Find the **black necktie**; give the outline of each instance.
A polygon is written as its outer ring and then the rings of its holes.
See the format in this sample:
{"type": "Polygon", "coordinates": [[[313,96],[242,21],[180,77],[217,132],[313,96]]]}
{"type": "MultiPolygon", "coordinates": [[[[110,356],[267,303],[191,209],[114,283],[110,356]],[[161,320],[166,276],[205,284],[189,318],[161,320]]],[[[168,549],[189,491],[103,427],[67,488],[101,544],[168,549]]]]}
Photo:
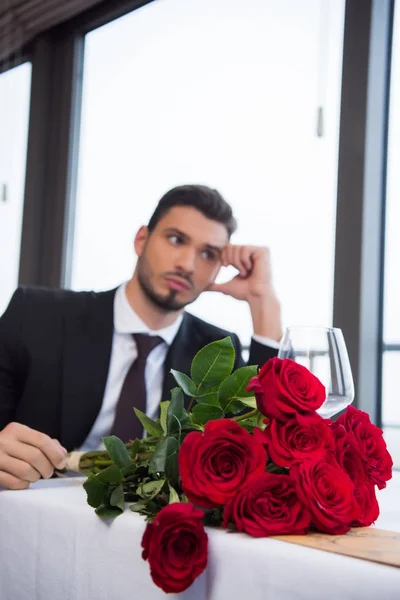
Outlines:
{"type": "Polygon", "coordinates": [[[133,407],[140,409],[144,414],[146,411],[146,393],[145,370],[146,363],[148,356],[153,349],[164,340],[158,336],[151,336],[147,334],[132,334],[137,346],[138,356],[129,369],[124,381],[118,401],[117,405],[115,418],[111,433],[117,436],[124,442],[128,442],[130,439],[141,438],[143,433],[143,427],[133,411],[133,407]]]}

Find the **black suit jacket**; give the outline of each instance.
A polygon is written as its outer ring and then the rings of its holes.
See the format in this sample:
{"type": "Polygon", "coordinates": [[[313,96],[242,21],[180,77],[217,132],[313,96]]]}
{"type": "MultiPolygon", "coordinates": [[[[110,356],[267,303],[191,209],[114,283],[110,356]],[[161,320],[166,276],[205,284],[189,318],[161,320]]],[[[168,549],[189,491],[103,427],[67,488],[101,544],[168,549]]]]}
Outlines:
{"type": "MultiPolygon", "coordinates": [[[[86,438],[100,410],[109,368],[113,333],[113,307],[115,290],[100,293],[20,287],[14,294],[6,311],[0,319],[0,430],[13,420],[43,432],[57,439],[69,450],[80,446],[86,438]]],[[[169,372],[171,368],[188,373],[195,353],[208,343],[230,335],[236,351],[235,369],[243,364],[240,341],[236,335],[211,325],[185,311],[181,326],[166,356],[162,398],[169,399],[171,389],[177,385],[169,372]]],[[[249,364],[261,365],[276,354],[276,350],[252,341],[250,351],[249,364]]]]}

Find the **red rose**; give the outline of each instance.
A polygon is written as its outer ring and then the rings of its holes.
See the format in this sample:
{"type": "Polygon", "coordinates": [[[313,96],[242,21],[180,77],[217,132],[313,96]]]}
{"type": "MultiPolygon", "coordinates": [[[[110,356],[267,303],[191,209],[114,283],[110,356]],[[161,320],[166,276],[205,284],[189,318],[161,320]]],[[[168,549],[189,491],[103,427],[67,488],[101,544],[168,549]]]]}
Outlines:
{"type": "Polygon", "coordinates": [[[367,479],[367,478],[357,444],[353,435],[345,431],[343,427],[335,428],[331,426],[331,429],[334,434],[336,453],[336,457],[339,464],[348,474],[350,478],[356,486],[364,483],[367,479]]]}
{"type": "Polygon", "coordinates": [[[355,498],[360,509],[360,516],[352,522],[352,527],[366,527],[372,525],[378,519],[380,512],[375,492],[375,486],[369,482],[365,482],[362,484],[355,487],[354,494],[355,498]]]}
{"type": "Polygon", "coordinates": [[[273,417],[284,421],[288,416],[299,413],[305,413],[316,410],[322,405],[326,398],[325,388],[319,380],[306,368],[290,359],[272,358],[266,362],[259,372],[258,376],[251,379],[247,388],[248,391],[254,391],[256,397],[258,410],[267,417],[273,417]]]}
{"type": "Polygon", "coordinates": [[[354,438],[360,455],[363,462],[365,472],[372,483],[377,485],[380,490],[386,487],[386,483],[392,476],[392,471],[393,461],[385,443],[382,430],[373,424],[371,422],[368,414],[349,405],[346,410],[331,426],[333,432],[336,437],[342,436],[344,431],[350,433],[354,438]]]}
{"type": "Polygon", "coordinates": [[[187,589],[204,570],[207,564],[208,537],[204,530],[203,520],[204,512],[186,503],[175,503],[166,506],[156,516],[152,523],[148,523],[142,539],[142,558],[149,561],[152,579],[157,586],[167,593],[178,593],[187,589]]]}
{"type": "Polygon", "coordinates": [[[313,524],[322,532],[337,534],[345,534],[350,528],[352,523],[358,519],[360,514],[360,509],[354,497],[354,485],[347,473],[342,469],[331,452],[327,452],[325,456],[309,460],[305,460],[301,463],[294,464],[290,470],[290,474],[296,482],[296,487],[299,498],[310,512],[313,524]]]}
{"type": "Polygon", "coordinates": [[[308,532],[310,521],[310,515],[298,498],[294,482],[289,475],[279,474],[263,473],[249,478],[247,485],[238,491],[237,495],[228,502],[224,510],[224,519],[223,526],[227,527],[229,522],[233,522],[239,531],[243,531],[255,537],[262,537],[283,534],[304,534],[308,532]]]}
{"type": "Polygon", "coordinates": [[[196,505],[207,508],[217,507],[226,503],[237,491],[252,473],[262,472],[266,469],[267,455],[262,445],[249,433],[237,423],[228,419],[208,421],[205,427],[204,434],[197,432],[192,432],[187,435],[182,444],[178,457],[182,488],[188,499],[196,505]]]}
{"type": "Polygon", "coordinates": [[[369,526],[376,521],[379,515],[379,507],[375,493],[375,486],[369,480],[365,472],[363,463],[354,437],[351,432],[346,432],[342,426],[337,427],[336,448],[336,455],[338,462],[343,469],[347,472],[355,487],[354,492],[354,496],[360,508],[360,514],[357,520],[352,523],[353,527],[362,526],[369,526]]]}
{"type": "Polygon", "coordinates": [[[312,458],[323,455],[327,449],[334,450],[334,439],[331,431],[325,420],[316,413],[311,413],[307,415],[298,414],[283,422],[272,418],[263,433],[269,456],[276,465],[283,467],[289,467],[293,462],[297,462],[307,458],[312,458]]]}

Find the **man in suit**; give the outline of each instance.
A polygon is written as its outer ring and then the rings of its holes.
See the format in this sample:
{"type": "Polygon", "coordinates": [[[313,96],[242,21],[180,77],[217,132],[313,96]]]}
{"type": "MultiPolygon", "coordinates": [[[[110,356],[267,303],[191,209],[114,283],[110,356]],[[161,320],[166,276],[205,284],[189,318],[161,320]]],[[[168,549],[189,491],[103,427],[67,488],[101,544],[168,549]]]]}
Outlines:
{"type": "Polygon", "coordinates": [[[141,364],[144,409],[150,417],[156,418],[160,400],[170,398],[170,389],[176,385],[169,369],[189,372],[192,357],[206,344],[230,335],[236,350],[236,368],[243,364],[240,341],[237,336],[203,321],[184,311],[185,306],[191,303],[204,291],[218,291],[248,303],[254,327],[250,350],[249,364],[261,365],[274,355],[281,335],[280,306],[273,290],[268,249],[258,247],[230,245],[229,240],[236,227],[231,208],[217,191],[204,186],[180,186],[167,193],[160,201],[147,226],[142,226],[136,235],[134,245],[138,260],[131,280],[117,289],[100,293],[22,287],[17,289],[0,321],[0,486],[15,489],[24,488],[41,477],[50,477],[54,469],[64,467],[67,450],[98,448],[104,435],[134,430],[136,423],[132,408],[141,385],[136,378],[141,364]],[[229,265],[235,266],[239,274],[224,285],[214,283],[220,267],[229,265]],[[143,341],[150,344],[144,361],[140,362],[143,341]]]}

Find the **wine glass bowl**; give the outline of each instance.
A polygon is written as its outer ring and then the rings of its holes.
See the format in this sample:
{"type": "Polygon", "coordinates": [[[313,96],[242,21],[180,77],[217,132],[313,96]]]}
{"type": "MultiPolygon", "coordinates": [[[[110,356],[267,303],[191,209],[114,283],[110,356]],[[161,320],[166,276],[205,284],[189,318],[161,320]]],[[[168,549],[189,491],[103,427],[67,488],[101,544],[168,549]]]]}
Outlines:
{"type": "Polygon", "coordinates": [[[324,418],[329,418],[341,411],[354,401],[354,386],[351,368],[347,350],[342,331],[337,328],[294,326],[286,329],[279,348],[278,357],[282,359],[289,358],[301,364],[317,377],[326,388],[326,400],[317,412],[324,418]]]}

